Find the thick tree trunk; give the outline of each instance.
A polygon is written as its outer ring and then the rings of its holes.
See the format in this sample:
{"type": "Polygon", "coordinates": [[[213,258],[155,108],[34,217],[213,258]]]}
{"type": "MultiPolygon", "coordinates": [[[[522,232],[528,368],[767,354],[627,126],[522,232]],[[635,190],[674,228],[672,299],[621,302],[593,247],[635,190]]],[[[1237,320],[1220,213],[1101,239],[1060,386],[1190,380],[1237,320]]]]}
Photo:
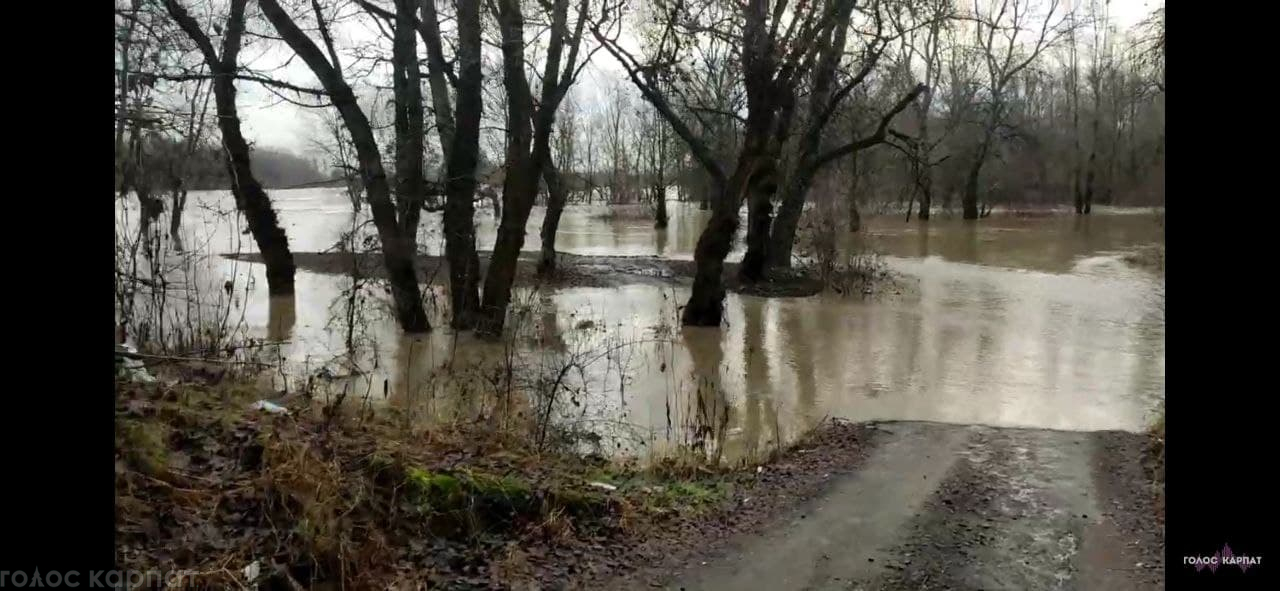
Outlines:
{"type": "Polygon", "coordinates": [[[504,207],[488,269],[486,273],[476,333],[492,338],[501,335],[510,298],[519,255],[525,241],[526,225],[536,195],[538,168],[533,162],[508,159],[507,179],[504,185],[503,199],[504,207]]]}
{"type": "MultiPolygon", "coordinates": [[[[690,297],[682,313],[682,324],[696,326],[719,326],[722,317],[725,292],[722,281],[723,263],[731,248],[731,244],[739,223],[737,208],[724,207],[715,209],[695,248],[695,277],[690,297]]],[[[730,197],[721,196],[718,201],[738,201],[730,197]]]]}
{"type": "Polygon", "coordinates": [[[236,91],[232,72],[219,72],[214,82],[215,101],[228,172],[232,182],[232,191],[238,208],[245,216],[250,230],[265,263],[269,295],[285,295],[294,293],[295,266],[286,235],[278,220],[267,194],[251,171],[250,149],[241,132],[235,101],[236,91]]]}
{"type": "Polygon", "coordinates": [[[776,268],[790,268],[794,244],[809,184],[804,178],[792,178],[784,187],[780,204],[769,238],[767,265],[776,268]]]}
{"type": "Polygon", "coordinates": [[[549,158],[543,165],[543,178],[548,190],[547,206],[541,230],[541,255],[537,269],[538,275],[545,275],[553,273],[556,269],[556,258],[555,241],[559,222],[567,200],[565,190],[560,178],[559,172],[549,158]]]}
{"type": "Polygon", "coordinates": [[[414,252],[401,233],[387,177],[381,161],[381,155],[368,118],[360,108],[354,94],[341,75],[328,61],[316,46],[279,5],[278,0],[259,0],[262,11],[280,35],[305,62],[321,82],[344,121],[355,145],[363,182],[375,225],[381,240],[384,264],[387,271],[397,316],[402,329],[408,332],[423,332],[431,330],[423,308],[414,261],[414,252]]]}
{"type": "Polygon", "coordinates": [[[537,193],[538,181],[545,163],[550,161],[550,141],[556,110],[572,79],[568,73],[560,75],[560,60],[567,41],[570,47],[567,68],[572,71],[585,18],[585,3],[572,41],[566,31],[568,0],[556,0],[552,9],[551,39],[547,50],[539,107],[535,110],[525,74],[524,45],[524,22],[519,0],[499,0],[498,16],[502,40],[504,86],[508,95],[508,146],[506,154],[507,174],[504,184],[502,216],[485,280],[476,333],[493,339],[502,333],[519,255],[525,240],[525,227],[537,193]]]}
{"type": "MultiPolygon", "coordinates": [[[[457,329],[468,329],[474,327],[480,302],[479,293],[480,270],[475,241],[474,210],[474,196],[477,184],[476,169],[479,159],[479,131],[482,114],[482,87],[480,18],[478,2],[464,2],[459,4],[457,17],[459,33],[458,61],[460,68],[457,85],[456,121],[451,121],[448,134],[441,132],[442,145],[448,141],[447,160],[446,204],[443,219],[445,238],[445,252],[450,274],[451,325],[457,329]]],[[[422,6],[426,6],[435,0],[424,0],[422,6]]],[[[428,44],[429,54],[437,49],[428,44]]],[[[434,19],[434,5],[429,12],[434,19]]]]}
{"type": "Polygon", "coordinates": [[[739,268],[739,279],[744,282],[757,282],[763,278],[766,262],[769,255],[769,231],[773,224],[772,213],[773,207],[771,201],[772,193],[769,188],[758,184],[749,188],[748,209],[748,228],[746,238],[747,248],[739,268]]]}
{"type": "Polygon", "coordinates": [[[716,194],[712,207],[712,214],[694,249],[695,275],[690,297],[682,313],[682,324],[688,326],[719,326],[722,318],[725,292],[723,284],[723,271],[724,261],[730,251],[739,223],[738,213],[753,176],[755,167],[754,157],[748,154],[742,154],[734,174],[716,194]]]}

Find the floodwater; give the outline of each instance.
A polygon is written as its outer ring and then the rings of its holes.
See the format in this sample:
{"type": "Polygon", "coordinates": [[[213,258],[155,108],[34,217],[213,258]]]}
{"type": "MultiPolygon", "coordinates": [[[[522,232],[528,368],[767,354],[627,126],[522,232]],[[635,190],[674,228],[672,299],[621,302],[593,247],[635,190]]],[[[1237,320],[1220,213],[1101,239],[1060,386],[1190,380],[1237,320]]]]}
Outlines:
{"type": "MultiPolygon", "coordinates": [[[[347,304],[348,277],[299,271],[293,301],[267,298],[262,266],[208,255],[192,271],[211,293],[233,279],[232,317],[241,318],[248,336],[284,341],[273,354],[285,363],[275,380],[278,387],[296,388],[323,368],[342,377],[354,369],[340,364],[349,337],[362,348],[355,365],[361,376],[335,379],[355,397],[434,417],[450,411],[488,412],[474,394],[493,387],[492,372],[477,368],[515,357],[525,370],[524,392],[559,382],[555,414],[562,423],[601,435],[607,447],[639,455],[668,444],[705,441],[730,458],[751,455],[783,443],[826,416],[860,420],[912,420],[1073,430],[1143,430],[1164,395],[1164,277],[1126,264],[1119,254],[1137,246],[1163,242],[1162,217],[1154,212],[1099,208],[1092,216],[1017,217],[996,215],[975,223],[935,218],[926,226],[894,216],[865,219],[862,231],[843,240],[883,252],[886,264],[903,277],[901,293],[867,299],[833,295],[769,299],[729,294],[723,328],[680,328],[677,318],[688,287],[640,284],[614,288],[572,288],[541,292],[518,290],[511,325],[520,336],[512,346],[478,342],[468,334],[454,335],[439,318],[436,332],[422,337],[403,337],[375,297],[351,316],[347,304]]],[[[663,232],[637,217],[600,218],[609,209],[598,206],[569,207],[557,238],[561,251],[595,255],[649,255],[689,259],[707,214],[693,204],[670,202],[671,226],[663,232]]],[[[336,189],[304,189],[271,193],[296,252],[329,250],[353,224],[349,201],[336,189]]],[[[183,238],[190,249],[208,253],[253,252],[254,245],[235,216],[215,213],[233,208],[229,193],[192,193],[183,238]]],[[[434,254],[442,250],[438,213],[425,217],[421,244],[434,254]]],[[[490,210],[477,211],[480,249],[492,246],[495,224],[490,210]]],[[[538,250],[541,208],[534,209],[525,250],[538,250]]]]}

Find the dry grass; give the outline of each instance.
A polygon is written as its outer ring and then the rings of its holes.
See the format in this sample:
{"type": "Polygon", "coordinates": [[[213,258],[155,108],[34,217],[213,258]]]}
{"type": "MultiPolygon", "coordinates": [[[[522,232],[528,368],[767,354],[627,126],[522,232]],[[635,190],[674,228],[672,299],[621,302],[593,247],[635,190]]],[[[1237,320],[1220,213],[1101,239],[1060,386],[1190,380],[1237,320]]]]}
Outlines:
{"type": "Polygon", "coordinates": [[[484,422],[431,428],[411,427],[393,412],[336,417],[302,398],[287,404],[291,415],[274,415],[249,408],[263,394],[230,379],[214,386],[196,382],[177,385],[118,383],[116,480],[120,561],[125,568],[193,571],[193,585],[225,588],[270,583],[308,588],[327,583],[358,589],[501,577],[500,571],[522,572],[521,558],[510,549],[559,548],[591,540],[625,537],[654,523],[654,516],[706,504],[720,492],[713,486],[676,477],[687,470],[644,472],[637,467],[529,445],[527,428],[500,429],[484,422]],[[261,580],[247,581],[242,570],[255,561],[261,566],[261,580]],[[626,484],[613,490],[593,484],[602,479],[626,484]]]}

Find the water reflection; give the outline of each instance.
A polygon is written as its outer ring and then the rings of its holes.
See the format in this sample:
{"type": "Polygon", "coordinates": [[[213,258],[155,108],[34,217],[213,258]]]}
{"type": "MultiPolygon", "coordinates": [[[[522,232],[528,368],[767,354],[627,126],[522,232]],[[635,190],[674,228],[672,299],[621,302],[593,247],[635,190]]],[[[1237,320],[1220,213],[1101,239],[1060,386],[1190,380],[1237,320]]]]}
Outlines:
{"type": "Polygon", "coordinates": [[[289,340],[292,334],[296,318],[296,297],[293,293],[288,295],[269,296],[268,312],[269,316],[267,328],[267,337],[269,341],[281,342],[289,340]]]}
{"type": "MultiPolygon", "coordinates": [[[[865,419],[906,419],[1066,429],[1141,429],[1164,393],[1163,279],[1125,265],[1111,252],[1163,239],[1163,230],[1152,215],[1096,214],[1084,220],[1073,216],[1033,219],[992,217],[973,223],[943,219],[904,224],[899,218],[865,218],[861,233],[842,236],[846,247],[871,244],[883,252],[890,267],[908,278],[903,296],[876,301],[832,296],[768,299],[729,295],[723,329],[678,328],[676,307],[687,297],[687,288],[632,285],[614,289],[523,290],[514,299],[528,306],[528,333],[516,346],[528,366],[579,356],[592,359],[576,383],[583,406],[569,408],[574,418],[618,439],[611,447],[643,454],[640,442],[691,441],[731,456],[764,452],[825,416],[865,419]]],[[[365,344],[332,382],[352,399],[402,408],[412,415],[446,420],[499,413],[492,400],[521,409],[520,386],[494,377],[512,350],[449,332],[443,318],[432,318],[438,331],[420,337],[401,336],[376,289],[352,301],[350,278],[299,272],[296,298],[268,298],[264,289],[248,289],[234,313],[243,317],[250,335],[281,342],[287,370],[306,377],[346,356],[347,334],[363,335],[365,344]],[[343,301],[359,303],[358,331],[332,319],[343,301]]],[[[707,214],[694,204],[670,203],[671,226],[655,232],[650,219],[600,217],[603,207],[570,207],[557,238],[562,250],[583,254],[655,255],[689,259],[707,214]]],[[[273,193],[295,252],[326,250],[352,227],[351,208],[340,192],[282,191],[273,193]]],[[[205,257],[192,272],[210,294],[230,278],[236,286],[265,286],[262,266],[205,257]]],[[[204,218],[194,206],[187,227],[189,245],[234,249],[240,233],[224,219],[204,218]]],[[[425,249],[439,250],[438,217],[424,219],[425,249]]],[[[478,213],[480,249],[493,244],[493,220],[478,213]]],[[[537,231],[530,233],[525,249],[539,249],[537,231]]],[[[541,209],[537,209],[528,227],[540,226],[541,209]]]]}

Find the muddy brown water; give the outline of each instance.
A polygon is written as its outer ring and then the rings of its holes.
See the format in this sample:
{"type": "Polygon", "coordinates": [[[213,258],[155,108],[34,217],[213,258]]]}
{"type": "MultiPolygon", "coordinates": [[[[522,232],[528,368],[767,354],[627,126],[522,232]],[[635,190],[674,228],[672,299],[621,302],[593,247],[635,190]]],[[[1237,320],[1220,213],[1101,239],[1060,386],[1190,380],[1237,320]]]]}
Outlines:
{"type": "MultiPolygon", "coordinates": [[[[688,287],[639,284],[613,288],[571,288],[541,292],[518,290],[512,324],[521,330],[516,348],[524,365],[548,373],[572,361],[583,367],[568,377],[556,412],[562,422],[603,435],[604,446],[640,455],[673,442],[689,442],[708,432],[726,456],[737,457],[771,449],[828,415],[855,420],[918,420],[962,424],[1078,430],[1142,430],[1164,395],[1163,276],[1125,264],[1120,254],[1141,245],[1163,242],[1162,217],[1151,211],[1098,209],[1092,216],[1017,217],[996,215],[975,223],[936,218],[925,226],[896,217],[866,218],[861,234],[842,236],[843,248],[870,247],[884,254],[885,263],[904,278],[902,293],[867,299],[832,295],[769,299],[729,294],[722,329],[680,328],[677,317],[688,287]]],[[[299,271],[294,300],[270,300],[261,265],[224,259],[220,254],[255,251],[241,219],[221,213],[234,207],[227,192],[193,193],[184,228],[184,244],[199,254],[185,280],[216,294],[231,280],[230,317],[242,323],[247,336],[287,342],[268,354],[285,362],[273,380],[294,389],[325,367],[340,377],[353,371],[341,362],[347,338],[344,290],[352,284],[349,277],[299,271]]],[[[436,415],[485,403],[457,394],[460,382],[442,377],[503,358],[505,347],[452,333],[438,317],[436,332],[420,337],[402,337],[374,288],[354,332],[361,376],[332,379],[331,389],[347,388],[352,397],[436,415]]],[[[658,232],[649,220],[634,216],[599,217],[610,210],[601,206],[574,206],[565,212],[557,240],[562,251],[593,255],[651,255],[689,260],[707,214],[694,204],[670,202],[671,226],[658,232]]],[[[327,251],[354,225],[348,200],[335,188],[271,192],[294,251],[327,251]]],[[[438,213],[424,219],[421,242],[434,255],[443,249],[438,213]]],[[[493,245],[494,217],[484,209],[477,212],[480,249],[493,245]]],[[[524,250],[537,251],[542,209],[535,208],[524,250]]],[[[484,392],[484,378],[470,381],[472,393],[484,392]]]]}

